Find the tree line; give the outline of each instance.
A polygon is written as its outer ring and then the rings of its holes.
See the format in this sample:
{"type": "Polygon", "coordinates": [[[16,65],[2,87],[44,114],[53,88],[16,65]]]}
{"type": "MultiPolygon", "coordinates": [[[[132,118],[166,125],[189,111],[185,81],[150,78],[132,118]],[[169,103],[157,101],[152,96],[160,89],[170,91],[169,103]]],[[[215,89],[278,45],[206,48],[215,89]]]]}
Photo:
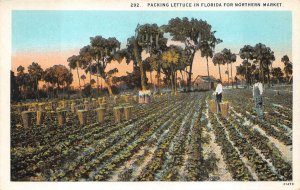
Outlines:
{"type": "Polygon", "coordinates": [[[239,55],[243,61],[237,68],[237,75],[243,76],[245,79],[247,84],[249,85],[253,84],[254,79],[260,79],[264,83],[268,83],[269,87],[271,83],[285,82],[290,83],[292,82],[293,66],[292,62],[290,61],[288,56],[284,55],[281,59],[281,61],[284,65],[283,70],[279,67],[273,68],[273,61],[275,61],[275,57],[274,53],[271,48],[261,43],[259,43],[254,46],[246,45],[240,49],[239,55]]]}
{"type": "MultiPolygon", "coordinates": [[[[229,49],[225,48],[220,52],[215,52],[215,47],[223,41],[216,37],[216,31],[212,31],[212,26],[204,20],[192,18],[177,18],[170,19],[168,24],[160,26],[156,24],[149,24],[137,25],[134,36],[129,37],[125,48],[121,49],[121,43],[114,37],[105,38],[100,35],[90,38],[90,43],[80,49],[79,54],[70,56],[67,60],[69,68],[62,65],[55,65],[47,69],[43,70],[38,63],[33,62],[28,68],[28,73],[24,72],[25,68],[21,66],[18,67],[16,77],[12,72],[12,91],[22,96],[17,98],[39,98],[41,94],[38,88],[39,81],[45,81],[43,88],[47,95],[52,94],[57,96],[60,90],[65,90],[70,92],[70,86],[73,80],[72,70],[76,70],[77,76],[79,83],[79,90],[82,94],[91,95],[92,85],[96,84],[96,89],[99,94],[102,89],[99,80],[104,81],[104,86],[110,96],[112,95],[117,84],[124,83],[130,88],[138,88],[143,91],[147,90],[153,82],[152,72],[155,71],[156,85],[159,93],[162,83],[171,87],[172,92],[177,92],[178,80],[180,86],[185,86],[187,91],[190,91],[192,87],[193,65],[197,50],[201,52],[201,57],[206,59],[207,67],[207,75],[210,76],[209,63],[210,58],[215,66],[219,66],[219,79],[222,80],[220,65],[227,65],[227,81],[229,82],[229,74],[233,85],[232,63],[236,62],[237,55],[244,61],[237,68],[236,75],[241,76],[246,80],[247,84],[253,83],[254,78],[258,78],[270,84],[271,78],[281,82],[284,81],[283,74],[280,68],[272,68],[272,63],[275,59],[274,53],[270,48],[263,44],[259,43],[254,46],[246,45],[236,54],[229,49]],[[117,68],[107,69],[109,64],[116,61],[120,64],[124,59],[126,64],[133,63],[133,70],[132,72],[120,77],[114,75],[119,72],[117,68]],[[181,45],[168,45],[169,40],[176,42],[181,45]],[[79,76],[79,70],[84,70],[86,74],[79,76]],[[143,60],[142,53],[147,53],[147,58],[143,60]],[[85,84],[86,75],[89,77],[89,82],[85,84]],[[150,83],[147,75],[148,71],[150,74],[150,83]],[[96,77],[96,80],[92,79],[92,75],[96,77]],[[171,36],[169,39],[165,36],[171,36]],[[81,82],[85,82],[83,86],[81,82]]],[[[289,60],[288,56],[284,56],[282,59],[286,81],[289,81],[292,75],[292,64],[289,60]]]]}
{"type": "Polygon", "coordinates": [[[16,75],[12,70],[11,73],[11,96],[12,100],[21,100],[32,99],[47,98],[51,98],[58,97],[59,90],[64,92],[68,89],[70,89],[70,85],[72,84],[73,80],[73,75],[68,68],[62,65],[55,65],[44,70],[42,68],[37,62],[31,62],[33,63],[27,67],[28,72],[25,72],[25,67],[20,65],[17,69],[16,75]],[[38,88],[40,81],[43,81],[42,89],[38,88]]]}

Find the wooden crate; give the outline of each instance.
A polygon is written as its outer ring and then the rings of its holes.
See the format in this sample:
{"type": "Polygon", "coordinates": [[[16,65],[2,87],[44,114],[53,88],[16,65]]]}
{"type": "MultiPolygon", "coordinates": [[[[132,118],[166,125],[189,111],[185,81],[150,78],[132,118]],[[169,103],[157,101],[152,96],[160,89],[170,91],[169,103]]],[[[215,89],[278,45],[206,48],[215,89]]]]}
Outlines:
{"type": "Polygon", "coordinates": [[[228,117],[229,115],[229,104],[226,100],[226,102],[222,102],[220,103],[221,111],[221,115],[224,117],[228,117]]]}
{"type": "Polygon", "coordinates": [[[211,112],[216,113],[217,111],[217,105],[215,104],[217,104],[215,100],[210,100],[209,103],[209,107],[211,111],[211,112]]]}

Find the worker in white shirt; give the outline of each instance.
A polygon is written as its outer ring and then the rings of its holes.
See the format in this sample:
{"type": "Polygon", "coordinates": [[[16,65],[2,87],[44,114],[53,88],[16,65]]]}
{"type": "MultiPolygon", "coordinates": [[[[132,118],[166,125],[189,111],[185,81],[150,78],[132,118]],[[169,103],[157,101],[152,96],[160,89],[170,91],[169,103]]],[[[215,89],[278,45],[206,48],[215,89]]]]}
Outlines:
{"type": "Polygon", "coordinates": [[[263,102],[262,97],[263,91],[263,87],[262,83],[258,80],[255,80],[255,84],[253,86],[253,96],[255,104],[255,110],[258,116],[258,117],[262,118],[263,116],[263,102]]]}
{"type": "Polygon", "coordinates": [[[220,113],[221,111],[220,102],[222,102],[222,93],[223,89],[222,84],[220,80],[218,80],[217,83],[218,83],[216,89],[214,93],[215,96],[216,94],[217,109],[217,113],[220,113]]]}

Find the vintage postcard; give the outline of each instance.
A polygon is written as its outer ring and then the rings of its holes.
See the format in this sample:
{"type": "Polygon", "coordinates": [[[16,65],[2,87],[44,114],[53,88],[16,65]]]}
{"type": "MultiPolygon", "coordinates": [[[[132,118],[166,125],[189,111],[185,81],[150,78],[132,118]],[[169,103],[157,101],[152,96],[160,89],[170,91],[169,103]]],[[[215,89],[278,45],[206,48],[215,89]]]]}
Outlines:
{"type": "Polygon", "coordinates": [[[147,1],[100,1],[41,1],[37,0],[25,1],[0,1],[1,37],[1,124],[1,160],[0,189],[80,189],[85,188],[100,189],[200,189],[300,189],[299,166],[299,101],[299,43],[300,1],[195,1],[177,1],[173,0],[147,1]]]}

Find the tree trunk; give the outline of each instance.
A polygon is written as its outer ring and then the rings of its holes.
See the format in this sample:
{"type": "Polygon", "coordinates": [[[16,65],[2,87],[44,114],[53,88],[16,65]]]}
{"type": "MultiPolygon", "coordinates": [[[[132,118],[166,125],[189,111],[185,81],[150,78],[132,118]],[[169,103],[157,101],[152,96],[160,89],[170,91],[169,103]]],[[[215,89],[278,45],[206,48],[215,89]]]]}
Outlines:
{"type": "Polygon", "coordinates": [[[264,69],[262,63],[261,64],[261,68],[262,82],[263,86],[265,83],[265,75],[264,77],[265,73],[264,75],[264,69]]]}
{"type": "Polygon", "coordinates": [[[102,85],[103,87],[102,82],[102,78],[101,81],[100,88],[102,92],[102,85]]]}
{"type": "Polygon", "coordinates": [[[145,75],[143,67],[142,62],[140,59],[138,63],[140,69],[141,77],[141,85],[142,91],[146,91],[147,90],[146,85],[145,79],[145,75]]]}
{"type": "Polygon", "coordinates": [[[65,87],[64,82],[62,86],[63,86],[63,99],[65,99],[65,87]]]}
{"type": "Polygon", "coordinates": [[[175,95],[177,92],[177,71],[175,71],[175,95]]]}
{"type": "Polygon", "coordinates": [[[134,54],[137,62],[140,69],[141,77],[141,85],[142,91],[143,91],[147,90],[145,82],[145,78],[144,71],[141,58],[138,52],[138,48],[137,39],[135,39],[134,44],[134,54]]]}
{"type": "Polygon", "coordinates": [[[227,65],[227,70],[228,82],[228,86],[230,82],[229,79],[229,71],[228,62],[227,65]]]}
{"type": "Polygon", "coordinates": [[[188,91],[192,90],[191,89],[191,82],[192,78],[191,80],[192,74],[192,70],[193,62],[195,54],[196,51],[194,51],[192,56],[192,60],[191,61],[189,70],[188,75],[187,83],[188,91]]]}
{"type": "Polygon", "coordinates": [[[111,80],[110,82],[111,78],[108,78],[105,82],[106,84],[107,89],[108,87],[109,96],[112,96],[113,94],[111,84],[111,80]]]}
{"type": "Polygon", "coordinates": [[[268,74],[267,72],[268,78],[268,87],[270,87],[270,72],[268,68],[268,74]]]}
{"type": "Polygon", "coordinates": [[[260,60],[259,68],[260,66],[259,71],[259,76],[262,83],[263,83],[262,70],[262,64],[260,60]]]}
{"type": "Polygon", "coordinates": [[[113,94],[112,89],[110,85],[107,85],[108,90],[109,94],[109,96],[112,96],[113,94]]]}
{"type": "Polygon", "coordinates": [[[181,80],[184,80],[182,72],[182,70],[180,70],[181,78],[181,80]]]}
{"type": "MultiPolygon", "coordinates": [[[[67,88],[68,92],[67,90],[68,100],[70,98],[71,90],[69,87],[70,84],[67,84],[67,88]]],[[[70,74],[72,74],[72,70],[70,66],[70,74]]]]}
{"type": "Polygon", "coordinates": [[[97,65],[97,75],[96,73],[97,81],[97,89],[98,97],[100,93],[99,88],[99,79],[98,75],[99,73],[99,69],[97,65]]]}
{"type": "Polygon", "coordinates": [[[181,78],[180,83],[180,87],[181,89],[184,85],[181,86],[181,83],[184,79],[183,75],[182,70],[180,70],[181,78]]]}
{"type": "Polygon", "coordinates": [[[81,86],[79,73],[78,66],[76,67],[77,69],[77,74],[79,82],[79,88],[80,96],[82,96],[81,86]]]}
{"type": "Polygon", "coordinates": [[[157,75],[158,79],[157,77],[158,91],[159,95],[160,93],[160,82],[161,84],[160,77],[160,70],[158,71],[157,72],[158,77],[157,75]]]}
{"type": "Polygon", "coordinates": [[[46,90],[47,98],[49,98],[49,85],[47,81],[46,83],[46,90]]]}
{"type": "Polygon", "coordinates": [[[171,73],[171,75],[173,83],[172,91],[174,95],[176,91],[176,70],[175,72],[173,67],[171,70],[172,75],[171,73]]]}
{"type": "MultiPolygon", "coordinates": [[[[271,73],[273,69],[273,67],[272,67],[272,63],[270,65],[269,73],[271,73]]],[[[270,79],[269,79],[269,83],[272,82],[273,85],[273,82],[272,81],[270,81],[270,79]]],[[[278,78],[278,79],[280,79],[278,78]]],[[[270,84],[269,85],[270,85],[270,84]]]]}
{"type": "Polygon", "coordinates": [[[173,74],[171,70],[170,80],[171,82],[171,90],[172,94],[174,91],[173,90],[174,86],[173,79],[173,74]]]}
{"type": "Polygon", "coordinates": [[[187,90],[190,91],[191,91],[191,84],[192,70],[192,64],[191,64],[189,69],[187,81],[187,90]]]}
{"type": "Polygon", "coordinates": [[[232,69],[232,62],[231,65],[231,79],[232,89],[233,87],[233,82],[232,69]]]}
{"type": "Polygon", "coordinates": [[[245,72],[246,73],[245,77],[247,86],[248,89],[249,87],[249,83],[248,79],[249,81],[248,76],[248,58],[247,61],[245,72]]]}
{"type": "Polygon", "coordinates": [[[150,71],[150,83],[153,84],[152,77],[152,71],[150,71]]]}
{"type": "Polygon", "coordinates": [[[219,70],[219,78],[222,83],[221,73],[220,66],[220,64],[218,64],[219,70]]]}
{"type": "Polygon", "coordinates": [[[91,63],[89,63],[89,71],[90,81],[90,85],[91,83],[91,63]]]}
{"type": "Polygon", "coordinates": [[[59,89],[60,87],[58,81],[57,83],[57,98],[59,98],[59,89]]]}
{"type": "Polygon", "coordinates": [[[36,89],[37,95],[37,99],[39,99],[39,95],[38,86],[38,81],[36,77],[36,89]]]}
{"type": "Polygon", "coordinates": [[[188,76],[187,72],[188,73],[187,67],[185,67],[184,77],[185,77],[186,84],[185,89],[187,86],[187,82],[188,76]]]}
{"type": "Polygon", "coordinates": [[[208,77],[210,77],[209,69],[208,58],[206,55],[207,67],[208,77]]]}

